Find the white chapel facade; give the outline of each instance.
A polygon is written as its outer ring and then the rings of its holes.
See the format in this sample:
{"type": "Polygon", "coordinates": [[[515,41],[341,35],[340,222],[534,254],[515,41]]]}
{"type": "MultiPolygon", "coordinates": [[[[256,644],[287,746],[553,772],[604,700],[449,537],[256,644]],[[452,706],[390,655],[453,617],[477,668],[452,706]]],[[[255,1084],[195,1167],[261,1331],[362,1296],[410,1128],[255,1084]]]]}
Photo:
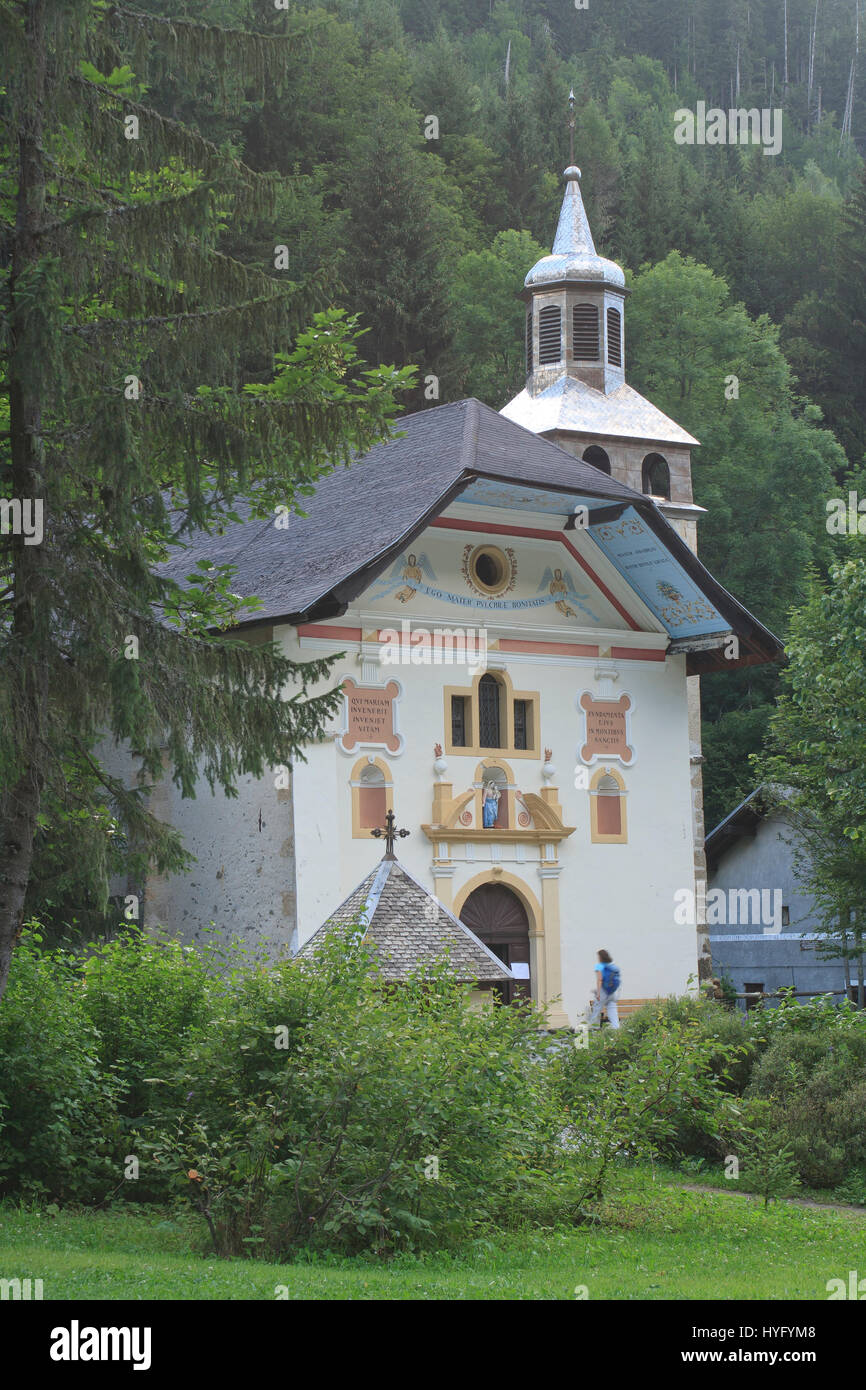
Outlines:
{"type": "Polygon", "coordinates": [[[261,615],[237,634],[251,641],[274,641],[296,662],[341,654],[322,689],[343,686],[342,707],[325,740],[306,748],[306,761],[242,783],[235,801],[201,790],[187,802],[167,783],[154,794],[154,809],[178,826],[197,862],[189,875],[149,879],[144,891],[144,920],[195,941],[210,925],[270,948],[299,949],[372,872],[382,852],[374,832],[390,809],[407,835],[398,841],[399,862],[508,966],[514,979],[500,991],[507,999],[529,993],[545,1010],[550,1027],[574,1025],[584,1016],[597,949],[609,949],[623,973],[623,995],[636,1000],[685,991],[690,978],[710,973],[708,946],[696,923],[676,920],[682,889],[694,892],[703,864],[695,677],[703,671],[779,659],[780,644],[708,574],[697,558],[688,450],[697,442],[625,383],[625,291],[622,270],[595,253],[574,167],[569,169],[555,247],[527,276],[527,386],[500,414],[471,399],[424,411],[397,422],[401,435],[322,480],[287,528],[249,519],[234,528],[235,586],[265,599],[261,615]]]}

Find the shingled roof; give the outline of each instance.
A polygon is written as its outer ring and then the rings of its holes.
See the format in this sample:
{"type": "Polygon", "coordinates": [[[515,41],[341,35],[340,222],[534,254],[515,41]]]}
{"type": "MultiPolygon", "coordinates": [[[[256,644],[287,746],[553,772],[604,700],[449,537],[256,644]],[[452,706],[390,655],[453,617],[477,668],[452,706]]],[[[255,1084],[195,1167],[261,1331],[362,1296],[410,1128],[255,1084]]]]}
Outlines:
{"type": "MultiPolygon", "coordinates": [[[[401,434],[318,480],[313,495],[302,500],[306,515],[289,514],[286,526],[276,527],[272,518],[230,523],[222,535],[193,532],[188,545],[169,560],[165,571],[181,583],[198,560],[234,564],[233,591],[260,599],[263,605],[246,625],[282,621],[297,624],[337,617],[464,491],[492,482],[509,487],[531,508],[544,495],[549,517],[572,523],[576,496],[588,506],[591,526],[630,506],[636,511],[739,636],[744,650],[739,660],[724,660],[717,652],[689,655],[688,671],[780,660],[784,656],[781,642],[715,581],[651,499],[472,398],[406,416],[395,423],[401,434]]],[[[237,502],[235,511],[249,518],[253,507],[237,502]]]]}
{"type": "MultiPolygon", "coordinates": [[[[402,436],[385,442],[318,481],[313,496],[299,500],[307,515],[290,514],[285,527],[276,528],[273,518],[230,524],[222,535],[192,534],[189,547],[172,559],[166,570],[180,580],[201,557],[238,567],[232,588],[244,595],[257,595],[264,603],[255,620],[300,622],[338,615],[357,594],[477,476],[502,479],[622,502],[641,499],[641,495],[476,401],[469,399],[401,417],[395,426],[402,436]]],[[[245,509],[241,503],[235,509],[243,517],[245,509]]]]}
{"type": "Polygon", "coordinates": [[[386,856],[300,949],[295,959],[313,960],[329,931],[357,922],[364,926],[363,939],[375,948],[379,974],[386,981],[404,981],[420,968],[446,957],[457,981],[500,985],[512,979],[512,973],[468,928],[421,884],[395,859],[386,856]]]}

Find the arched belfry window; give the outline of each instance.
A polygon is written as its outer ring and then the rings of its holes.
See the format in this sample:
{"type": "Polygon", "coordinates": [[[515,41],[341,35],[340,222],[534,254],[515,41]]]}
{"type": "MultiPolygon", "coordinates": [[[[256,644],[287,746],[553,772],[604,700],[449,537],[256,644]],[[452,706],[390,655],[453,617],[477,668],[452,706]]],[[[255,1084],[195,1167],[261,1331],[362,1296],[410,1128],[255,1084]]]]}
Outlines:
{"type": "Polygon", "coordinates": [[[551,364],[559,362],[562,357],[561,307],[550,305],[541,309],[539,315],[539,364],[551,364]]]}
{"type": "Polygon", "coordinates": [[[525,350],[526,370],[527,374],[531,374],[533,367],[533,318],[531,307],[526,313],[525,336],[525,350]]]}
{"type": "Polygon", "coordinates": [[[479,736],[480,746],[484,748],[499,748],[503,747],[501,709],[501,689],[499,681],[491,673],[486,673],[481,678],[478,689],[479,705],[479,736]]]}
{"type": "Polygon", "coordinates": [[[573,359],[585,361],[597,361],[600,355],[599,332],[599,316],[597,307],[592,304],[574,304],[573,309],[573,359]]]}
{"type": "Polygon", "coordinates": [[[612,307],[607,308],[607,359],[609,364],[618,367],[622,366],[622,328],[620,311],[612,307]]]}
{"type": "Polygon", "coordinates": [[[645,494],[669,500],[671,495],[670,472],[668,464],[664,457],[658,453],[650,453],[644,458],[642,466],[642,489],[645,494]]]}
{"type": "Polygon", "coordinates": [[[598,445],[591,445],[583,452],[583,460],[603,472],[609,476],[611,475],[611,468],[610,459],[606,451],[598,445]]]}

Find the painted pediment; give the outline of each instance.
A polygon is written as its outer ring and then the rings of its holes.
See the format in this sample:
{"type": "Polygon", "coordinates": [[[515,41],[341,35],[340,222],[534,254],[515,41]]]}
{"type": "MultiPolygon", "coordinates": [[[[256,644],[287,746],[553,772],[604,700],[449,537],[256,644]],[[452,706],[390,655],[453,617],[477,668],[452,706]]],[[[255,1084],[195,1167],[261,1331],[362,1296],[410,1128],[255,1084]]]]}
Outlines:
{"type": "Polygon", "coordinates": [[[483,532],[467,528],[457,518],[428,529],[400,554],[356,601],[365,614],[398,621],[414,618],[504,625],[535,626],[567,632],[619,630],[630,627],[624,606],[582,555],[586,543],[483,532]],[[483,561],[489,561],[489,571],[483,569],[483,561]]]}

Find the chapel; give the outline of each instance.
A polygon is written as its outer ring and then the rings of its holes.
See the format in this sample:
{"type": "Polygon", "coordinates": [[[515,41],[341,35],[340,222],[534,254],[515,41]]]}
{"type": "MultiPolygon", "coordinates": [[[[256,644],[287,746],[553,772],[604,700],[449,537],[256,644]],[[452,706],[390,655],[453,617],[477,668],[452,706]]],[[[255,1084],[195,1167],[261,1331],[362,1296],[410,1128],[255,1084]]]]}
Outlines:
{"type": "Polygon", "coordinates": [[[194,942],[210,925],[270,950],[302,952],[324,926],[355,910],[398,974],[447,937],[482,991],[537,1000],[551,1027],[575,1026],[584,1015],[598,948],[607,948],[622,971],[625,1004],[681,991],[712,974],[706,923],[681,924],[675,909],[685,888],[700,898],[704,875],[699,675],[781,659],[782,645],[700,564],[690,466],[695,439],[627,384],[627,293],[622,269],[595,250],[581,193],[579,169],[570,164],[553,248],[526,275],[526,385],[499,413],[474,399],[445,403],[398,420],[399,435],[323,478],[288,525],[244,518],[219,537],[198,536],[176,565],[180,576],[202,557],[232,558],[238,592],[258,595],[264,606],[237,634],[248,642],[275,642],[295,661],[337,656],[327,688],[341,687],[343,703],[325,739],[306,748],[306,760],[242,782],[236,800],[212,794],[205,784],[187,801],[167,782],[155,791],[153,808],[180,829],[197,863],[187,875],[151,876],[143,892],[143,919],[194,942]],[[376,849],[385,821],[405,831],[396,863],[376,849]]]}

